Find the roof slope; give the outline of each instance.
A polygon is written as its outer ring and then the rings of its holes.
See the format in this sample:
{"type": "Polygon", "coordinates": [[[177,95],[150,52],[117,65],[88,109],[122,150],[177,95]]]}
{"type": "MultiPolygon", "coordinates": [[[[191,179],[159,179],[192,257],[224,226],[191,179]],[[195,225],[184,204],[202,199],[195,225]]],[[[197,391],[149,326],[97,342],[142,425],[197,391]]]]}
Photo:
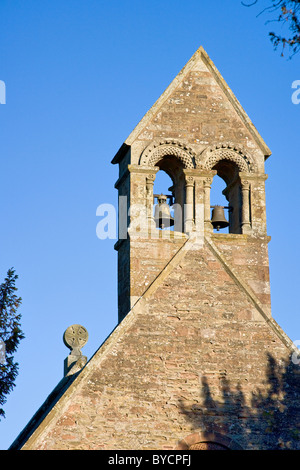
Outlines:
{"type": "MultiPolygon", "coordinates": [[[[228,368],[234,377],[245,352],[251,344],[253,364],[243,365],[243,374],[248,381],[255,373],[255,386],[261,382],[264,365],[262,349],[278,355],[295,351],[294,345],[277,324],[265,311],[255,294],[219,251],[211,239],[206,239],[202,248],[195,250],[194,240],[190,238],[175,255],[120,324],[115,329],[79,374],[52,394],[12,445],[10,449],[85,448],[116,448],[121,445],[134,447],[124,436],[130,434],[130,423],[137,427],[143,426],[145,414],[152,412],[155,424],[153,407],[161,393],[168,403],[173,400],[172,404],[162,405],[157,425],[166,426],[162,419],[169,419],[169,414],[176,406],[177,391],[170,399],[169,390],[178,380],[183,397],[190,393],[199,400],[197,389],[198,385],[197,373],[204,367],[205,374],[218,375],[220,366],[214,369],[212,354],[216,347],[222,350],[222,368],[228,368]],[[236,310],[234,321],[225,319],[219,307],[223,289],[226,288],[228,311],[236,310]],[[106,437],[116,435],[115,426],[120,426],[122,444],[106,437]],[[190,300],[187,307],[182,294],[182,289],[186,289],[190,300]],[[213,342],[207,337],[208,331],[213,332],[213,342]],[[235,341],[244,342],[237,351],[235,341]],[[255,310],[252,320],[246,315],[255,310]],[[214,298],[214,302],[209,307],[209,298],[214,298]],[[237,358],[232,363],[232,355],[237,353],[237,358]],[[230,338],[226,338],[226,331],[230,332],[230,338]],[[189,377],[187,381],[182,380],[184,376],[189,377]],[[258,335],[263,343],[257,341],[258,335]]],[[[154,430],[148,432],[155,437],[154,430]]],[[[176,433],[176,425],[172,432],[176,433]]]]}
{"type": "Polygon", "coordinates": [[[256,128],[243,108],[220,73],[217,69],[208,55],[201,46],[194,54],[155,103],[140,121],[125,141],[111,162],[114,164],[118,163],[128,149],[139,136],[139,135],[166,103],[179,86],[184,81],[188,74],[199,66],[204,65],[209,71],[231,104],[236,113],[239,117],[254,140],[267,159],[272,153],[258,132],[256,128]]]}

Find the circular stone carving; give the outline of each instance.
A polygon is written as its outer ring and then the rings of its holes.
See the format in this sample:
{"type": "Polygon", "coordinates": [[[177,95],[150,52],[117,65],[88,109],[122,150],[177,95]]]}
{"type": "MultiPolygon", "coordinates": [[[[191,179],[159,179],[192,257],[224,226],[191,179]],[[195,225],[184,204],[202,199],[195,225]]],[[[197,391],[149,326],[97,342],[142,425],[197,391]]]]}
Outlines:
{"type": "Polygon", "coordinates": [[[238,145],[231,143],[226,143],[206,148],[196,160],[196,165],[199,169],[200,167],[210,170],[220,161],[223,160],[231,161],[236,164],[240,172],[251,172],[255,171],[255,166],[252,160],[249,156],[240,145],[238,145]]]}
{"type": "Polygon", "coordinates": [[[179,141],[170,139],[152,143],[144,150],[140,158],[139,164],[145,166],[155,166],[163,157],[168,156],[173,156],[180,160],[184,168],[189,169],[195,168],[195,154],[192,149],[188,147],[184,144],[179,141]]]}
{"type": "Polygon", "coordinates": [[[87,330],[83,326],[78,324],[74,324],[67,328],[65,332],[63,337],[64,343],[68,348],[72,350],[75,349],[80,349],[87,343],[88,339],[88,334],[87,330]]]}

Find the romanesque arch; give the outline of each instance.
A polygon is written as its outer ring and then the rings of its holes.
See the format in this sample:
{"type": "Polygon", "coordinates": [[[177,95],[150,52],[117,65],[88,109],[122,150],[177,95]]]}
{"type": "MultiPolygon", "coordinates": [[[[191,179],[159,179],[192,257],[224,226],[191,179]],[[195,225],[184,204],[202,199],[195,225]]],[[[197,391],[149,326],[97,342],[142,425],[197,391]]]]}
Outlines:
{"type": "Polygon", "coordinates": [[[202,169],[210,171],[214,170],[218,176],[222,178],[226,183],[226,187],[223,193],[226,197],[228,201],[228,207],[230,208],[229,217],[229,232],[237,234],[240,233],[250,233],[251,229],[251,222],[250,199],[251,186],[246,176],[256,172],[256,166],[252,158],[249,154],[242,146],[231,142],[227,142],[208,147],[196,158],[196,167],[202,169]]]}
{"type": "Polygon", "coordinates": [[[196,432],[189,435],[180,441],[179,441],[177,446],[175,450],[242,450],[242,447],[233,440],[224,435],[217,433],[200,432],[196,432]]]}
{"type": "MultiPolygon", "coordinates": [[[[152,143],[144,150],[140,158],[139,165],[148,168],[154,167],[168,174],[172,181],[172,195],[174,203],[173,207],[176,207],[177,216],[175,221],[176,231],[184,231],[191,230],[186,227],[191,227],[193,222],[192,203],[193,181],[191,183],[185,172],[186,171],[195,169],[195,165],[196,155],[193,150],[181,141],[172,139],[164,139],[152,143]]],[[[149,201],[153,198],[151,190],[147,192],[149,201]]]]}
{"type": "Polygon", "coordinates": [[[204,168],[210,170],[214,168],[220,161],[225,160],[231,162],[237,166],[239,172],[255,172],[255,165],[252,158],[240,145],[228,142],[226,143],[218,144],[214,146],[208,147],[197,157],[196,162],[196,168],[204,168]]]}
{"type": "Polygon", "coordinates": [[[195,164],[196,156],[193,150],[187,146],[183,143],[177,140],[166,139],[160,141],[154,142],[147,147],[143,152],[140,158],[139,164],[145,166],[154,166],[161,160],[165,157],[174,157],[180,161],[184,169],[191,169],[195,168],[195,164]]]}

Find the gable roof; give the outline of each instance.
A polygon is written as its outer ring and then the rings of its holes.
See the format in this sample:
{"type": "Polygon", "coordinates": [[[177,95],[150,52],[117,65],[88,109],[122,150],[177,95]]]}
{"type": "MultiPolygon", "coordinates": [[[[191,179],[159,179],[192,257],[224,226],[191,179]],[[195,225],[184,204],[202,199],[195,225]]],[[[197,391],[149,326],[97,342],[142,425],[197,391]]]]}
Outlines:
{"type": "MultiPolygon", "coordinates": [[[[31,449],[40,436],[47,428],[51,422],[55,423],[64,413],[65,406],[75,393],[77,388],[81,386],[88,378],[94,367],[100,368],[107,357],[115,348],[120,340],[125,337],[129,330],[136,320],[138,313],[145,310],[147,301],[153,296],[156,291],[180,264],[185,257],[187,253],[194,249],[195,238],[189,237],[184,243],[178,251],[161,272],[149,286],[145,292],[136,302],[130,311],[123,320],[119,323],[108,337],[90,359],[82,370],[70,377],[65,377],[54,389],[44,403],[15,440],[9,450],[31,449]]],[[[298,349],[273,318],[266,312],[264,307],[258,299],[256,295],[249,286],[230,264],[220,252],[212,240],[205,237],[204,244],[208,249],[213,257],[221,263],[222,267],[229,275],[234,283],[248,300],[253,304],[256,310],[263,320],[278,338],[288,351],[297,353],[298,349]]]]}
{"type": "Polygon", "coordinates": [[[243,108],[206,52],[201,46],[195,53],[174,79],[171,83],[137,125],[127,138],[118,151],[112,161],[113,164],[119,163],[129,148],[142,130],[149,122],[156,113],[186,76],[193,68],[196,64],[200,62],[204,63],[228,99],[257,144],[267,159],[271,155],[271,151],[260,135],[252,122],[243,108]]]}

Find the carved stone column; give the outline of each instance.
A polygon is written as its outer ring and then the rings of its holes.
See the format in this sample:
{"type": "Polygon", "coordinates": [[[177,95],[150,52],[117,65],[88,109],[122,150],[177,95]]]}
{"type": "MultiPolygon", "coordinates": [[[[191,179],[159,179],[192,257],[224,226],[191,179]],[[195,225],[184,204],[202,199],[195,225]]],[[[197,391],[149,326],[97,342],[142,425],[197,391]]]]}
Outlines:
{"type": "Polygon", "coordinates": [[[156,226],[154,219],[153,212],[153,188],[156,175],[155,173],[151,173],[146,176],[146,193],[147,219],[147,223],[148,229],[153,230],[157,227],[156,226]]]}
{"type": "Polygon", "coordinates": [[[204,188],[204,222],[205,230],[212,231],[213,231],[213,227],[211,223],[211,219],[210,198],[210,193],[213,177],[206,177],[203,182],[204,188]]]}
{"type": "MultiPolygon", "coordinates": [[[[217,172],[214,170],[209,170],[202,168],[198,168],[193,170],[189,170],[189,176],[193,176],[194,180],[194,218],[194,222],[195,230],[204,236],[204,230],[212,231],[213,230],[211,222],[210,197],[210,190],[213,178],[217,172]]],[[[188,173],[185,171],[186,175],[188,173]]]]}
{"type": "Polygon", "coordinates": [[[242,233],[250,233],[251,229],[250,218],[250,185],[249,181],[245,180],[241,181],[242,203],[241,221],[241,225],[242,233]]]}
{"type": "Polygon", "coordinates": [[[190,175],[186,174],[185,179],[185,186],[186,196],[184,208],[184,229],[185,233],[189,233],[193,231],[194,225],[194,177],[190,175]]]}

